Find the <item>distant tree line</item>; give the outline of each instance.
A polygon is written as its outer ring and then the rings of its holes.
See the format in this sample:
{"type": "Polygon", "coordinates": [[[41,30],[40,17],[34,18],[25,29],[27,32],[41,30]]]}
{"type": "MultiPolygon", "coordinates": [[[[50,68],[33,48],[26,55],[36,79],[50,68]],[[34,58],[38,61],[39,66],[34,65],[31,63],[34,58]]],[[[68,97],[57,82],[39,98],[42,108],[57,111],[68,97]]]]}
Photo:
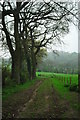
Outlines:
{"type": "Polygon", "coordinates": [[[78,74],[78,53],[73,52],[75,53],[61,52],[59,52],[58,55],[55,54],[51,52],[49,52],[45,58],[44,58],[40,64],[39,63],[37,69],[38,71],[49,72],[59,73],[74,74],[78,74]]]}

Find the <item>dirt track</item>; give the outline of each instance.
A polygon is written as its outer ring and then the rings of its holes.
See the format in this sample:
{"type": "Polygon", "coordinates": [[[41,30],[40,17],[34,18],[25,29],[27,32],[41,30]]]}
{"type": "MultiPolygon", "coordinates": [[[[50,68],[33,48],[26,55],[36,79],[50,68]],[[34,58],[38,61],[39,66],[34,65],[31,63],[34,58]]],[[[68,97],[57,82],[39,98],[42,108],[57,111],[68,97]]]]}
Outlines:
{"type": "Polygon", "coordinates": [[[5,118],[12,118],[16,117],[19,113],[24,107],[27,102],[30,101],[31,97],[32,99],[33,93],[35,90],[37,86],[40,82],[39,80],[37,81],[36,81],[35,85],[30,88],[26,90],[23,90],[19,92],[14,94],[14,95],[9,97],[7,100],[2,103],[2,117],[5,118]]]}
{"type": "Polygon", "coordinates": [[[44,79],[45,80],[40,80],[35,83],[35,85],[34,85],[30,88],[14,94],[14,95],[9,97],[3,104],[3,118],[13,118],[11,117],[16,118],[61,118],[63,117],[68,118],[66,117],[71,118],[77,118],[78,116],[78,111],[73,110],[70,106],[68,101],[60,98],[60,97],[51,84],[49,84],[49,81],[44,79]]]}

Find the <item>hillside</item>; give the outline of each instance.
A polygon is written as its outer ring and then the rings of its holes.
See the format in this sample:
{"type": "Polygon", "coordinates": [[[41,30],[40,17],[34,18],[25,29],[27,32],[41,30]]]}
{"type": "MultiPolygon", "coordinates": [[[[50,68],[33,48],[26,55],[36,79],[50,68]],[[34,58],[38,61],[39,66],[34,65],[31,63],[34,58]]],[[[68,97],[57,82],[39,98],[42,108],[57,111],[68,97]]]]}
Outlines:
{"type": "Polygon", "coordinates": [[[42,59],[42,62],[38,64],[37,69],[41,71],[53,72],[60,73],[78,73],[78,53],[73,52],[75,53],[61,52],[63,51],[59,52],[57,53],[59,54],[55,54],[52,52],[48,52],[46,57],[42,59]]]}

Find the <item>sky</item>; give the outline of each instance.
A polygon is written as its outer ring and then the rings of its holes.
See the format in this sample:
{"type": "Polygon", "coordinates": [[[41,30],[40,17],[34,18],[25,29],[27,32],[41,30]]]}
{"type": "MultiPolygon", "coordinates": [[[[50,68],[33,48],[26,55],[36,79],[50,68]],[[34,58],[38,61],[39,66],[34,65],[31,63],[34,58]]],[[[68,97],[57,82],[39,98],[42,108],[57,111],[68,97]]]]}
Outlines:
{"type": "Polygon", "coordinates": [[[73,52],[78,52],[78,30],[77,26],[76,26],[72,24],[70,26],[70,31],[67,35],[63,36],[65,37],[60,39],[64,41],[62,42],[66,43],[58,47],[55,47],[53,48],[61,51],[70,52],[70,53],[73,52]]]}
{"type": "Polygon", "coordinates": [[[63,50],[65,51],[72,52],[78,52],[78,30],[77,26],[73,25],[71,25],[69,34],[68,34],[64,37],[64,41],[66,44],[67,45],[63,46],[63,50]]]}

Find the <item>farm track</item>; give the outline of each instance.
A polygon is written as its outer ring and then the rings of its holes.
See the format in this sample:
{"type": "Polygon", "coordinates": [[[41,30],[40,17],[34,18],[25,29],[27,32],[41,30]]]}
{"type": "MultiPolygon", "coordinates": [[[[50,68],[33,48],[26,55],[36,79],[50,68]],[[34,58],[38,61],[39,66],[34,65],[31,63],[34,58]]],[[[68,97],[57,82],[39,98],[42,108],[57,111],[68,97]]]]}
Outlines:
{"type": "MultiPolygon", "coordinates": [[[[41,81],[39,81],[35,86],[35,90],[34,90],[32,95],[28,102],[24,104],[24,106],[19,109],[18,112],[24,112],[25,111],[28,104],[32,102],[33,102],[34,99],[36,95],[36,93],[40,84],[43,82],[41,81]]],[[[18,116],[15,117],[18,118],[18,116]]]]}
{"type": "Polygon", "coordinates": [[[56,114],[56,118],[77,118],[78,120],[79,116],[79,112],[73,109],[70,105],[69,101],[68,101],[65,99],[61,99],[59,95],[55,90],[53,86],[52,89],[53,87],[53,92],[51,93],[55,94],[53,96],[53,100],[55,104],[54,109],[54,113],[56,114]]]}
{"type": "Polygon", "coordinates": [[[21,92],[16,93],[12,96],[10,96],[7,100],[2,103],[2,118],[12,118],[16,117],[19,113],[24,107],[27,102],[30,101],[33,95],[33,91],[34,92],[36,88],[41,82],[39,79],[38,81],[36,81],[35,85],[31,86],[29,89],[20,91],[21,92]]]}
{"type": "Polygon", "coordinates": [[[68,118],[77,118],[78,116],[78,111],[74,111],[70,106],[69,102],[67,100],[61,99],[60,98],[60,97],[57,92],[56,92],[54,88],[50,83],[50,86],[47,82],[47,84],[45,84],[47,80],[45,80],[41,85],[40,83],[33,93],[33,96],[32,97],[25,106],[20,113],[18,117],[19,118],[63,118],[61,117],[67,118],[68,115],[68,118]],[[45,85],[44,88],[41,93],[39,93],[40,89],[40,87],[43,87],[43,84],[45,85]]]}
{"type": "Polygon", "coordinates": [[[50,81],[46,79],[42,79],[42,80],[36,82],[36,84],[27,90],[25,90],[19,93],[15,93],[15,95],[11,96],[8,100],[3,103],[3,118],[12,118],[10,117],[17,118],[63,118],[61,117],[66,118],[77,118],[78,116],[78,111],[73,110],[70,105],[70,104],[67,100],[63,99],[61,99],[59,95],[54,88],[54,87],[51,82],[52,81],[50,81]]]}

